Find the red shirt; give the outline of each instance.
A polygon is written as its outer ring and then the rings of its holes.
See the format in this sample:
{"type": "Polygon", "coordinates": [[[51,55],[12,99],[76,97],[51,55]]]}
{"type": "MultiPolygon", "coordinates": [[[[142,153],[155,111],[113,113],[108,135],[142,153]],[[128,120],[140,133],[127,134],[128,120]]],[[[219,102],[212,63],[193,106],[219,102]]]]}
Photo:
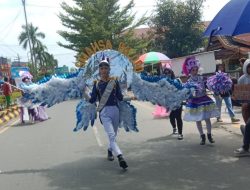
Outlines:
{"type": "Polygon", "coordinates": [[[4,83],[2,86],[2,90],[4,95],[6,96],[11,95],[12,92],[10,84],[4,83]]]}

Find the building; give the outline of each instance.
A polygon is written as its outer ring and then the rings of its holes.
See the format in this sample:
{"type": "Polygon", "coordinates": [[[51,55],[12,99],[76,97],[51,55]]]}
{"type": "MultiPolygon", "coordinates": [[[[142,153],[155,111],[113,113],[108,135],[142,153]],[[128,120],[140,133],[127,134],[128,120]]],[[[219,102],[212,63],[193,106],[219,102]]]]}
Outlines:
{"type": "Polygon", "coordinates": [[[11,63],[11,67],[27,67],[28,65],[28,63],[27,62],[15,61],[14,61],[11,63]]]}
{"type": "Polygon", "coordinates": [[[11,78],[11,70],[10,72],[11,67],[10,60],[6,58],[2,57],[0,57],[0,72],[2,77],[6,77],[11,78]]]}
{"type": "Polygon", "coordinates": [[[214,51],[215,53],[215,58],[216,60],[220,60],[221,63],[225,64],[227,73],[228,72],[236,72],[232,75],[237,78],[240,76],[237,73],[241,70],[240,66],[239,59],[244,57],[248,58],[250,51],[250,34],[243,34],[245,35],[233,36],[214,36],[209,39],[209,41],[208,45],[206,49],[208,51],[214,51]]]}

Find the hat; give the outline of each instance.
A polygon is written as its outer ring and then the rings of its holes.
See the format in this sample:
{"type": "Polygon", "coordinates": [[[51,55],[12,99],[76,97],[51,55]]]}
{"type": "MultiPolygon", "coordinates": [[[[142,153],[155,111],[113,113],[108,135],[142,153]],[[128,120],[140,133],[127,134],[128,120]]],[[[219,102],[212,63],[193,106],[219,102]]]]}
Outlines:
{"type": "Polygon", "coordinates": [[[99,64],[99,67],[106,66],[110,67],[109,59],[110,58],[106,57],[105,56],[103,53],[102,59],[99,64]]]}
{"type": "Polygon", "coordinates": [[[190,73],[193,67],[198,67],[199,69],[200,65],[199,60],[194,57],[196,56],[190,56],[192,57],[187,57],[184,62],[182,66],[182,72],[186,75],[188,76],[190,73]]]}

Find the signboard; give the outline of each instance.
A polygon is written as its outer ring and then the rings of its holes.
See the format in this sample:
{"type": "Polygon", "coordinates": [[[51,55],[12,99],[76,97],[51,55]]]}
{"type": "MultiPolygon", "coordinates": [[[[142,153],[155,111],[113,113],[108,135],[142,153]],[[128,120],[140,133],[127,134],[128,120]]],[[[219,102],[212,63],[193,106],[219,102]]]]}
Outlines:
{"type": "Polygon", "coordinates": [[[244,85],[246,84],[236,84],[235,86],[234,84],[234,89],[233,96],[234,100],[242,102],[250,102],[250,84],[244,85]]]}

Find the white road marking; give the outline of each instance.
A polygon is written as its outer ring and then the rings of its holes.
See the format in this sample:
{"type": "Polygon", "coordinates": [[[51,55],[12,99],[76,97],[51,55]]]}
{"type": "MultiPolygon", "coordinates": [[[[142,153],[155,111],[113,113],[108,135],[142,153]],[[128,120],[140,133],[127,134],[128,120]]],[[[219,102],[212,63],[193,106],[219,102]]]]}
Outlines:
{"type": "Polygon", "coordinates": [[[93,128],[94,134],[98,145],[101,147],[103,146],[103,142],[102,144],[101,139],[97,128],[94,124],[93,128]]]}

